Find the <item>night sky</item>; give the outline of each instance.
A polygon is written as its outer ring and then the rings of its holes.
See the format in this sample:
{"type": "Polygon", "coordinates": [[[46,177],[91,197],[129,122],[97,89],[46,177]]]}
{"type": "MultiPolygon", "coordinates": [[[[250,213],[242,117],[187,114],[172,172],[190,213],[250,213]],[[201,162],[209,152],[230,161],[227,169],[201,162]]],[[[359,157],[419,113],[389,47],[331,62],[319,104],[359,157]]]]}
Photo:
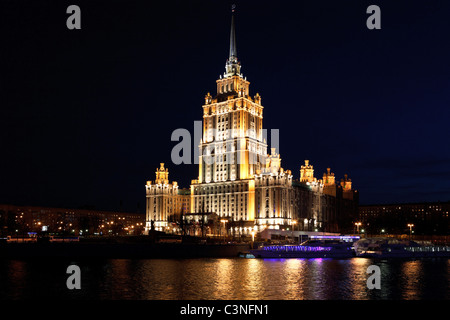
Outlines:
{"type": "Polygon", "coordinates": [[[0,5],[0,203],[23,205],[78,207],[87,205],[106,210],[144,211],[146,180],[154,180],[159,162],[165,162],[170,171],[169,178],[186,187],[198,176],[197,165],[174,165],[171,160],[171,150],[178,143],[170,141],[172,132],[178,128],[194,129],[194,121],[201,120],[205,93],[215,94],[216,80],[224,71],[229,48],[229,37],[232,3],[237,3],[236,20],[237,52],[244,76],[251,82],[250,95],[261,94],[264,108],[264,129],[280,129],[282,168],[292,170],[295,180],[305,159],[309,159],[319,179],[329,166],[339,180],[347,173],[360,193],[360,204],[394,203],[450,200],[450,107],[450,1],[260,1],[25,1],[1,0],[0,5]],[[81,30],[68,30],[66,9],[72,3],[81,7],[81,30]],[[376,3],[381,9],[381,30],[368,30],[366,7],[376,3]]]}

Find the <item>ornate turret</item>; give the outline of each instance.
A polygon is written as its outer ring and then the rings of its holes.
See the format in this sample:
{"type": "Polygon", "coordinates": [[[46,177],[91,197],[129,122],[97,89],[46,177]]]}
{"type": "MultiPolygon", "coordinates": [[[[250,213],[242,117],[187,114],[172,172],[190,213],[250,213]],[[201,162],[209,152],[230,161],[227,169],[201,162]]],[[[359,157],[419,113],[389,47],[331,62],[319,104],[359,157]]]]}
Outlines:
{"type": "Polygon", "coordinates": [[[164,168],[164,163],[160,163],[160,168],[155,172],[156,174],[155,184],[169,184],[168,173],[169,175],[168,168],[164,168]]]}
{"type": "Polygon", "coordinates": [[[305,160],[305,165],[303,165],[301,166],[300,175],[300,182],[312,182],[316,180],[314,177],[314,171],[313,166],[309,164],[309,160],[305,160]]]}
{"type": "Polygon", "coordinates": [[[271,148],[271,154],[266,157],[266,159],[265,168],[263,168],[262,173],[269,173],[276,174],[280,172],[283,172],[283,168],[281,168],[281,161],[280,154],[277,154],[275,150],[277,149],[275,148],[271,148]]]}
{"type": "Polygon", "coordinates": [[[341,179],[341,183],[340,183],[343,190],[344,191],[351,191],[352,187],[352,184],[351,179],[348,179],[348,175],[346,173],[344,176],[344,179],[341,179]]]}
{"type": "Polygon", "coordinates": [[[324,194],[327,194],[336,197],[336,189],[335,174],[331,172],[331,168],[327,168],[327,172],[323,174],[323,182],[324,186],[323,190],[324,194]]]}
{"type": "Polygon", "coordinates": [[[351,179],[349,179],[347,174],[345,174],[343,179],[341,179],[340,185],[341,185],[343,193],[343,198],[352,200],[353,198],[352,184],[351,179]]]}
{"type": "Polygon", "coordinates": [[[330,168],[327,168],[327,173],[324,173],[323,176],[323,182],[325,187],[330,186],[335,186],[335,177],[334,173],[332,173],[330,168]]]}

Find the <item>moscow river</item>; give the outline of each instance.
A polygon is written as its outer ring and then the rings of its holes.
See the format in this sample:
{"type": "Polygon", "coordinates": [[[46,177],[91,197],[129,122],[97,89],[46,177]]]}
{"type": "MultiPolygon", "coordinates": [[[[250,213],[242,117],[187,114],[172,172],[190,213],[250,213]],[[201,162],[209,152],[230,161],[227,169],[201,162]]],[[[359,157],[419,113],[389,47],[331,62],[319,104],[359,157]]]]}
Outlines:
{"type": "Polygon", "coordinates": [[[374,260],[363,258],[356,258],[339,260],[325,259],[255,259],[233,258],[229,259],[132,260],[122,259],[100,260],[29,259],[25,260],[0,260],[0,299],[39,299],[56,298],[60,299],[143,300],[347,300],[411,300],[434,299],[444,300],[450,298],[450,259],[392,260],[374,260]],[[66,283],[69,276],[66,272],[69,265],[78,265],[81,272],[81,289],[68,290],[66,283]],[[371,265],[379,266],[381,271],[380,289],[368,289],[367,284],[368,275],[367,268],[371,265]]]}

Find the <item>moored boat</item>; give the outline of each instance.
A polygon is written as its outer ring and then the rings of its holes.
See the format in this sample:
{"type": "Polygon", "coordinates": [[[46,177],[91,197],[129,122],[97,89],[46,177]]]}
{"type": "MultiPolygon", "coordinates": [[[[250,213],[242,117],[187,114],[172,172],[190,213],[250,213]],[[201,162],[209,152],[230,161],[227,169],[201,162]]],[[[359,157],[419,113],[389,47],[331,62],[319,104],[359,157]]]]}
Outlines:
{"type": "Polygon", "coordinates": [[[393,238],[369,238],[365,239],[362,239],[356,242],[354,246],[356,257],[383,258],[416,258],[439,257],[450,257],[450,246],[421,245],[417,242],[406,240],[400,240],[393,238]]]}
{"type": "Polygon", "coordinates": [[[262,246],[257,249],[250,250],[254,257],[259,258],[270,258],[274,259],[285,258],[350,258],[355,256],[352,246],[355,240],[359,239],[359,237],[345,236],[315,236],[299,245],[272,245],[262,246]]]}

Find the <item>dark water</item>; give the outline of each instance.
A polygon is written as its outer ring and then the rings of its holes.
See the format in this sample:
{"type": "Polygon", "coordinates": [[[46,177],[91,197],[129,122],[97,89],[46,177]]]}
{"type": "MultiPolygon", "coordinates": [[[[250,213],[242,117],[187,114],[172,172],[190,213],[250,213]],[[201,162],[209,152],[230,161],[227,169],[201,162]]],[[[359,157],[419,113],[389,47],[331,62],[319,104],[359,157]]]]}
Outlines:
{"type": "Polygon", "coordinates": [[[141,260],[124,260],[120,259],[106,260],[0,260],[0,299],[45,299],[49,298],[70,299],[94,299],[205,300],[317,300],[340,299],[350,300],[399,299],[415,300],[422,299],[450,299],[450,259],[392,260],[388,261],[359,258],[340,260],[318,259],[292,259],[270,260],[236,258],[232,259],[141,260]],[[77,264],[81,270],[81,290],[67,290],[66,281],[69,276],[65,271],[70,264],[77,264]],[[369,276],[366,272],[368,266],[375,264],[381,268],[381,290],[368,290],[366,283],[369,276]]]}

